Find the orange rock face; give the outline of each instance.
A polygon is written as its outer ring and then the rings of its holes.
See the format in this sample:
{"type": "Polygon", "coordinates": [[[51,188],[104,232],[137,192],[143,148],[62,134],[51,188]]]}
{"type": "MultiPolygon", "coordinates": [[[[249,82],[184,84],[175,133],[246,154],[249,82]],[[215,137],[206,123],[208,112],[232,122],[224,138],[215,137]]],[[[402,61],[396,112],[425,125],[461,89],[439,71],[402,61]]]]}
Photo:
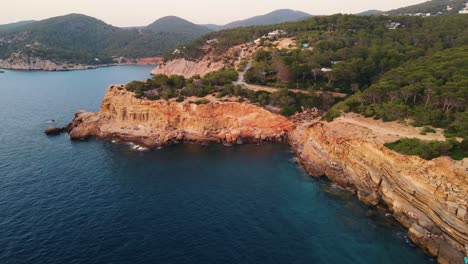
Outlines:
{"type": "Polygon", "coordinates": [[[236,143],[268,141],[283,141],[287,136],[287,132],[292,130],[294,126],[287,118],[269,112],[259,107],[244,103],[231,102],[227,103],[213,103],[201,105],[186,103],[169,102],[164,100],[154,101],[135,98],[133,93],[127,91],[120,87],[114,86],[109,88],[103,101],[100,113],[91,113],[81,112],[77,113],[71,127],[70,136],[73,139],[92,137],[107,139],[115,139],[135,142],[150,147],[154,147],[175,142],[188,141],[195,141],[200,142],[209,141],[231,143],[236,143]]]}
{"type": "Polygon", "coordinates": [[[310,174],[317,176],[325,175],[342,186],[354,189],[360,200],[370,205],[382,205],[389,209],[400,222],[409,229],[409,237],[429,254],[433,256],[437,256],[440,263],[457,263],[462,261],[463,253],[468,242],[468,216],[467,212],[468,178],[466,168],[446,157],[439,158],[429,161],[413,156],[408,156],[397,153],[376,142],[372,133],[366,132],[365,136],[359,136],[358,127],[351,124],[341,124],[337,122],[327,123],[315,122],[301,125],[288,136],[302,164],[310,174]]]}
{"type": "Polygon", "coordinates": [[[206,74],[213,71],[217,71],[222,69],[236,67],[242,59],[250,58],[260,47],[256,45],[248,44],[243,44],[241,45],[234,46],[221,54],[216,54],[213,51],[213,47],[209,45],[205,45],[201,48],[206,52],[204,56],[196,61],[187,60],[183,58],[168,61],[160,65],[152,71],[152,74],[160,74],[171,75],[173,74],[182,75],[187,78],[193,77],[193,76],[198,74],[203,77],[206,74]]]}
{"type": "Polygon", "coordinates": [[[175,59],[160,65],[152,71],[152,74],[159,74],[170,75],[174,74],[178,75],[182,75],[187,78],[192,77],[197,74],[203,77],[206,74],[213,71],[217,71],[223,69],[225,66],[225,64],[221,62],[213,62],[210,60],[204,60],[197,62],[187,60],[183,59],[175,59]]]}

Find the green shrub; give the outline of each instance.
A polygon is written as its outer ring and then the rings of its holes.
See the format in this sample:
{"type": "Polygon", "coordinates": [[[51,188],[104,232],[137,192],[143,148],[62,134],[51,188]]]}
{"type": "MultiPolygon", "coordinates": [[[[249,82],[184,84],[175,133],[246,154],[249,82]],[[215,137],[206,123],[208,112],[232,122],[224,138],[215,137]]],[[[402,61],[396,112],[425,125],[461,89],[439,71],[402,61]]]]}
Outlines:
{"type": "Polygon", "coordinates": [[[137,90],[141,90],[145,89],[146,85],[146,83],[145,82],[137,81],[133,81],[125,85],[126,90],[135,92],[137,90]]]}
{"type": "Polygon", "coordinates": [[[326,122],[331,122],[336,118],[340,116],[341,114],[340,110],[334,107],[328,110],[323,118],[323,120],[328,121],[326,122]]]}
{"type": "Polygon", "coordinates": [[[174,88],[177,89],[182,89],[185,85],[185,80],[184,76],[178,75],[171,75],[170,77],[169,75],[169,80],[168,82],[169,86],[174,88]]]}
{"type": "Polygon", "coordinates": [[[436,133],[436,130],[432,129],[434,128],[429,127],[425,126],[427,127],[424,127],[422,131],[420,132],[425,134],[430,133],[436,133]]]}
{"type": "Polygon", "coordinates": [[[194,102],[194,104],[200,105],[203,104],[207,104],[211,102],[207,99],[202,98],[204,99],[199,99],[194,102]]]}
{"type": "Polygon", "coordinates": [[[402,154],[409,155],[413,155],[418,156],[424,159],[429,160],[442,156],[450,156],[455,159],[462,159],[468,156],[467,145],[464,140],[461,144],[455,140],[451,139],[444,141],[424,141],[414,138],[404,138],[390,143],[386,143],[385,146],[393,150],[402,154]]]}
{"type": "Polygon", "coordinates": [[[169,77],[166,75],[162,74],[158,74],[154,76],[149,80],[150,82],[151,87],[158,88],[159,88],[163,86],[167,86],[169,82],[169,77]]]}

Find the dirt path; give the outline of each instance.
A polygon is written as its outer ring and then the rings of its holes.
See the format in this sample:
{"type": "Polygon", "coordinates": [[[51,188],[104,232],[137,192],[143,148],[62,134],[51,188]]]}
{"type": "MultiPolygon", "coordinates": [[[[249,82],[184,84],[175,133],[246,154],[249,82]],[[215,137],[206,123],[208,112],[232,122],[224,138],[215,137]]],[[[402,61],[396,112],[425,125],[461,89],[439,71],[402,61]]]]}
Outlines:
{"type": "MultiPolygon", "coordinates": [[[[250,84],[248,84],[244,82],[243,85],[248,89],[256,91],[266,91],[271,93],[275,92],[279,90],[279,88],[265,86],[250,84]]],[[[327,93],[333,97],[342,98],[344,98],[348,95],[341,93],[332,92],[314,91],[315,96],[316,95],[320,95],[326,93],[327,93]]],[[[310,92],[305,90],[295,89],[287,89],[293,93],[310,94],[310,92]]]]}
{"type": "Polygon", "coordinates": [[[238,74],[238,79],[236,83],[234,84],[241,84],[245,85],[245,76],[246,72],[250,69],[252,65],[253,59],[250,59],[244,68],[244,70],[238,74]]]}
{"type": "Polygon", "coordinates": [[[380,120],[375,120],[371,118],[366,118],[356,114],[352,113],[348,113],[336,119],[337,122],[347,123],[363,127],[371,130],[385,141],[391,141],[396,139],[394,138],[400,138],[404,137],[411,138],[417,138],[423,140],[437,140],[441,141],[445,140],[445,136],[443,134],[441,129],[437,129],[437,133],[429,133],[426,135],[420,135],[422,128],[418,128],[410,126],[406,126],[397,122],[384,122],[380,120]]]}

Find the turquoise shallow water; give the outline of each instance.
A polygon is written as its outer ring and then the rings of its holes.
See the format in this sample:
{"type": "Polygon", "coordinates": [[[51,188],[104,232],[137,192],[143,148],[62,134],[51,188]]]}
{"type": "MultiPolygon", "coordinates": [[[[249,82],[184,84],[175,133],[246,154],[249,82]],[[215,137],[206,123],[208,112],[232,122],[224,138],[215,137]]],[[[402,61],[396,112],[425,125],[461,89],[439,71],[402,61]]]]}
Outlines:
{"type": "Polygon", "coordinates": [[[337,188],[328,181],[312,179],[292,161],[294,156],[286,145],[253,145],[228,148],[216,145],[208,146],[189,145],[169,147],[161,150],[141,152],[132,150],[130,146],[98,141],[71,142],[66,135],[46,138],[41,132],[49,125],[46,120],[55,119],[60,126],[71,120],[77,109],[97,110],[108,84],[148,78],[149,67],[131,66],[72,72],[7,72],[0,77],[0,263],[429,263],[433,261],[406,241],[404,229],[389,216],[380,213],[367,217],[368,208],[359,203],[353,196],[337,188]]]}

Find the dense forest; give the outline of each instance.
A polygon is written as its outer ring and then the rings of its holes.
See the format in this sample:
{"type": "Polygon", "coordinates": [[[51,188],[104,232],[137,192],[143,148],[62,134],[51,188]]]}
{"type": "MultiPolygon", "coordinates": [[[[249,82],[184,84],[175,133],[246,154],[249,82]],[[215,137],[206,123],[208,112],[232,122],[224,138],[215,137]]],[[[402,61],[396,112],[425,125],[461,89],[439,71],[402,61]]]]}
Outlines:
{"type": "Polygon", "coordinates": [[[385,121],[401,120],[411,118],[414,126],[423,126],[427,125],[445,128],[447,134],[468,138],[468,44],[462,47],[449,49],[405,64],[384,74],[377,82],[363,92],[358,92],[331,110],[329,116],[338,114],[339,110],[358,112],[369,117],[381,118],[385,121]]]}

